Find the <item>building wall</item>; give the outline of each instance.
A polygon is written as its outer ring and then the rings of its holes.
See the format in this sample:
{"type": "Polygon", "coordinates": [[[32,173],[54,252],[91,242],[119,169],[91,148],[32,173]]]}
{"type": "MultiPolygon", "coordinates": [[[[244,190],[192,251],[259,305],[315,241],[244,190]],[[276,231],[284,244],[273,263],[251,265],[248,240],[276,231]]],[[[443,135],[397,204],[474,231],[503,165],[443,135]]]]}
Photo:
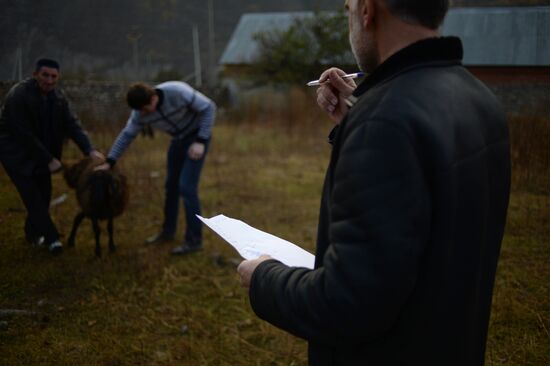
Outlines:
{"type": "Polygon", "coordinates": [[[477,77],[488,84],[505,85],[517,85],[540,84],[550,85],[550,66],[544,67],[499,67],[467,66],[468,70],[477,77]]]}
{"type": "Polygon", "coordinates": [[[491,88],[499,98],[508,112],[514,114],[523,114],[527,113],[544,116],[550,115],[550,67],[468,67],[469,71],[491,88]]]}

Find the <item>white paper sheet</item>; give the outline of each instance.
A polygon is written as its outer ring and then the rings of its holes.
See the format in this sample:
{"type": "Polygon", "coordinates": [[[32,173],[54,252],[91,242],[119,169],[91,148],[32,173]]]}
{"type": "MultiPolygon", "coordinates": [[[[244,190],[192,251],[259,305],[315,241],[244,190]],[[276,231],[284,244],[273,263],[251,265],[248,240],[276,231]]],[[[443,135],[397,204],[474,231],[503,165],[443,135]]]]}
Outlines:
{"type": "Polygon", "coordinates": [[[236,249],[243,258],[248,259],[256,259],[264,253],[276,259],[289,266],[298,267],[303,267],[313,269],[315,257],[310,253],[290,242],[250,226],[242,221],[230,218],[223,215],[218,215],[211,218],[205,218],[197,215],[197,217],[236,249]]]}

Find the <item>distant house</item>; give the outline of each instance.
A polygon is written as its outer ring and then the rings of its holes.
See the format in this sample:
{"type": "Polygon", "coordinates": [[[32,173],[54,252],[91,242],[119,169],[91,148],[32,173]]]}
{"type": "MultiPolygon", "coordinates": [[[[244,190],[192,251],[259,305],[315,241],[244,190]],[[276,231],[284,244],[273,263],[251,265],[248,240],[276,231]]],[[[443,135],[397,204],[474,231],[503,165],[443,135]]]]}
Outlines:
{"type": "Polygon", "coordinates": [[[242,15],[221,57],[220,64],[223,68],[223,72],[225,76],[233,77],[237,76],[247,68],[250,64],[254,63],[259,54],[259,44],[254,40],[254,36],[259,33],[278,31],[285,31],[291,26],[296,19],[301,19],[314,16],[314,12],[293,12],[289,13],[279,12],[272,12],[268,13],[248,13],[242,15]]]}
{"type": "MultiPolygon", "coordinates": [[[[451,35],[461,37],[464,47],[464,65],[475,75],[494,89],[512,110],[531,108],[540,108],[540,104],[550,105],[550,6],[533,7],[451,8],[441,29],[442,36],[451,35]]],[[[295,19],[314,16],[314,12],[295,12],[291,13],[251,13],[242,15],[220,60],[224,75],[234,80],[258,57],[259,47],[253,36],[259,32],[287,29],[295,19]]]]}
{"type": "Polygon", "coordinates": [[[544,7],[515,7],[493,8],[455,8],[450,11],[445,21],[441,31],[443,35],[456,35],[462,39],[464,46],[464,63],[470,71],[484,81],[490,84],[521,83],[550,83],[550,6],[544,7]]]}

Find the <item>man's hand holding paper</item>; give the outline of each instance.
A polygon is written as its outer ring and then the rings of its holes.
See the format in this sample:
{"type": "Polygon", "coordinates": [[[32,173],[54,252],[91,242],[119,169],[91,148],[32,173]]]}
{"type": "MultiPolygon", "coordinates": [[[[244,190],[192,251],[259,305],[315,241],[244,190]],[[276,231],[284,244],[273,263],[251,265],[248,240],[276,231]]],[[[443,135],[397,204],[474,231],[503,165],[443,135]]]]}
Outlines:
{"type": "Polygon", "coordinates": [[[241,262],[237,269],[240,279],[241,286],[247,289],[250,287],[251,278],[254,271],[259,264],[266,260],[272,259],[272,257],[265,255],[263,255],[258,258],[250,260],[245,260],[241,262]]]}

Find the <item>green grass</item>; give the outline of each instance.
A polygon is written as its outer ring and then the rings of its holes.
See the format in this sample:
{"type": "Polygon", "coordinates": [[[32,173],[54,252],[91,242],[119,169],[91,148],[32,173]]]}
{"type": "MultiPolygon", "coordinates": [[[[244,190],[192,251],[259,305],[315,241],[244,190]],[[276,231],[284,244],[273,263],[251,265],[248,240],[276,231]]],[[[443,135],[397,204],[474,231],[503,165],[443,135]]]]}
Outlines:
{"type": "MultiPolygon", "coordinates": [[[[131,201],[127,212],[115,221],[116,254],[108,254],[105,229],[102,236],[104,258],[94,259],[94,243],[90,222],[85,220],[78,234],[76,247],[55,258],[39,248],[32,248],[24,241],[22,228],[25,212],[16,192],[4,173],[0,170],[0,309],[20,309],[34,311],[36,315],[9,317],[7,328],[0,330],[1,365],[306,365],[306,342],[273,327],[257,318],[250,308],[246,294],[240,287],[235,269],[228,261],[238,256],[235,251],[209,230],[205,228],[205,250],[184,258],[172,258],[168,252],[175,243],[152,247],[142,245],[144,239],[158,230],[162,220],[164,163],[168,138],[158,135],[155,140],[138,138],[119,163],[131,183],[131,201]]],[[[295,105],[286,117],[280,115],[281,122],[231,123],[221,118],[217,125],[201,183],[203,214],[208,217],[221,213],[241,219],[254,226],[276,234],[313,252],[321,187],[330,151],[325,139],[331,124],[313,112],[300,110],[295,105]],[[302,120],[301,126],[287,120],[302,120]]],[[[508,225],[497,276],[487,352],[487,365],[549,365],[549,278],[550,197],[547,189],[514,189],[510,206],[508,225]]],[[[57,174],[54,179],[54,196],[69,192],[69,200],[51,210],[55,221],[65,239],[77,210],[74,195],[57,174]]],[[[95,131],[92,136],[97,145],[106,149],[114,137],[112,131],[95,131]]],[[[263,120],[258,111],[250,111],[244,120],[263,120]]],[[[69,145],[65,155],[68,159],[79,157],[74,147],[69,145]]],[[[177,237],[182,238],[182,227],[177,237]]]]}

